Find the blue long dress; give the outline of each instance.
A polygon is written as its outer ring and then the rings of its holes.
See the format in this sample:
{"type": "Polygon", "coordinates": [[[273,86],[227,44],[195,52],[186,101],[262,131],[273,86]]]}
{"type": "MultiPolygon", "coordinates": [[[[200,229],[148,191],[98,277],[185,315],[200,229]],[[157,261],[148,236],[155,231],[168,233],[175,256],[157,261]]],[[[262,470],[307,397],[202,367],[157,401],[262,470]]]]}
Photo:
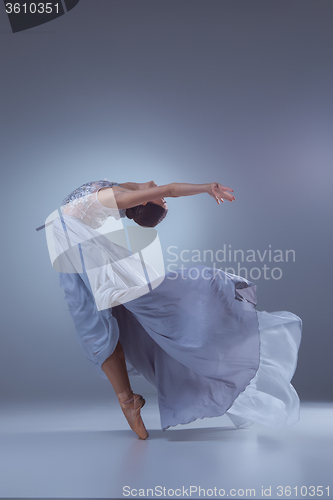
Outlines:
{"type": "MultiPolygon", "coordinates": [[[[302,320],[294,314],[286,311],[271,312],[257,311],[256,285],[242,277],[203,266],[197,266],[177,272],[167,273],[155,288],[150,287],[148,291],[129,300],[107,302],[119,288],[119,281],[109,275],[102,284],[95,279],[86,265],[92,254],[92,240],[83,235],[83,231],[90,230],[89,220],[102,219],[116,213],[106,210],[97,200],[98,189],[116,184],[105,180],[84,185],[85,197],[82,188],[71,194],[64,202],[74,202],[75,212],[68,212],[53,220],[52,229],[59,248],[63,250],[65,238],[70,237],[76,251],[78,265],[72,255],[70,265],[59,270],[59,279],[82,349],[101,377],[106,378],[100,366],[113,353],[119,339],[123,347],[128,367],[140,374],[157,390],[162,429],[191,422],[198,418],[215,417],[226,413],[237,427],[247,426],[254,422],[272,426],[284,426],[293,424],[299,420],[299,397],[290,382],[295,371],[302,330],[302,320]],[[118,304],[111,307],[100,306],[107,303],[118,304]],[[86,197],[85,206],[80,202],[86,197]]],[[[103,248],[108,257],[121,247],[113,243],[106,243],[103,248]]],[[[119,210],[119,218],[124,217],[124,212],[119,210]]]]}

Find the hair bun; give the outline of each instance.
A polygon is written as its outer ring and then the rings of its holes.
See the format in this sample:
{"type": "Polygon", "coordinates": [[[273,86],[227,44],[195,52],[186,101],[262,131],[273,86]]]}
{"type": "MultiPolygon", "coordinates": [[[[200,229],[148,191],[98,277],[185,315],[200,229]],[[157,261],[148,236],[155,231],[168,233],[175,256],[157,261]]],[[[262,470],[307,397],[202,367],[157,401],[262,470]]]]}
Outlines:
{"type": "Polygon", "coordinates": [[[147,202],[144,206],[143,204],[133,207],[126,209],[126,216],[128,219],[132,219],[139,225],[145,227],[154,227],[163,220],[166,215],[168,210],[159,205],[151,202],[147,202]]]}
{"type": "Polygon", "coordinates": [[[129,219],[133,219],[135,215],[136,211],[132,209],[134,208],[127,208],[125,212],[127,218],[129,219]]]}

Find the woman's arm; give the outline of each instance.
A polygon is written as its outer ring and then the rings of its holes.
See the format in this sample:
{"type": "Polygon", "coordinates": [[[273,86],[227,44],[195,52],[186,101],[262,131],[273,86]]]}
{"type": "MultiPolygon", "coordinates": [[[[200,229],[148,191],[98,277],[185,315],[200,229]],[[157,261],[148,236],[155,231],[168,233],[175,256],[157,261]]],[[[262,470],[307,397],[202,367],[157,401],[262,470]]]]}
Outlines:
{"type": "Polygon", "coordinates": [[[124,183],[119,183],[121,187],[122,187],[129,190],[136,190],[140,189],[140,184],[138,183],[131,182],[128,182],[124,183]]]}
{"type": "Polygon", "coordinates": [[[98,193],[98,198],[103,205],[109,208],[113,208],[124,209],[133,207],[149,201],[169,197],[176,197],[189,196],[203,193],[207,193],[211,196],[216,199],[217,203],[224,202],[223,198],[232,202],[235,198],[229,191],[233,192],[232,189],[215,182],[216,183],[200,184],[174,183],[159,186],[155,186],[144,189],[131,190],[127,189],[123,186],[115,186],[108,188],[101,189],[98,193]]]}
{"type": "Polygon", "coordinates": [[[215,198],[218,203],[223,202],[224,201],[223,197],[229,201],[235,200],[235,197],[229,193],[234,191],[231,188],[224,186],[219,183],[215,182],[216,183],[200,184],[172,183],[172,196],[175,197],[186,196],[203,193],[207,193],[211,196],[215,198]]]}
{"type": "Polygon", "coordinates": [[[154,187],[158,185],[153,181],[147,181],[149,182],[141,183],[129,182],[123,183],[119,183],[120,185],[126,189],[133,190],[147,189],[150,187],[154,187]]]}

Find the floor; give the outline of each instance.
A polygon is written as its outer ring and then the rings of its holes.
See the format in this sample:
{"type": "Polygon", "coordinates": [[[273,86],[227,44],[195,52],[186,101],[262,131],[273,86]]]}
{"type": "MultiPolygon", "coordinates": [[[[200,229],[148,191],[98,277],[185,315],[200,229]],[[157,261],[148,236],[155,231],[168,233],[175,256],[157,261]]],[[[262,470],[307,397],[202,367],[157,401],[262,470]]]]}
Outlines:
{"type": "Polygon", "coordinates": [[[141,442],[129,428],[115,400],[103,401],[98,404],[90,402],[72,403],[46,403],[19,405],[12,404],[1,408],[0,449],[0,498],[224,498],[324,498],[333,498],[333,403],[303,403],[301,407],[301,420],[294,426],[283,429],[272,429],[255,424],[249,428],[237,430],[227,416],[197,421],[189,425],[170,428],[163,432],[160,427],[156,396],[150,394],[142,413],[150,438],[141,442]]]}

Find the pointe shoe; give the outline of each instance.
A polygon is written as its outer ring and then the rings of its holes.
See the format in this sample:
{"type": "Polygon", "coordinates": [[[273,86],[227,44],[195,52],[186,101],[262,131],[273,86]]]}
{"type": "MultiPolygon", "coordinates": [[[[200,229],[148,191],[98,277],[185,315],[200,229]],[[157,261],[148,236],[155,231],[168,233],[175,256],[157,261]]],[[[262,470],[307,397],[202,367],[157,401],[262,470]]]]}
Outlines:
{"type": "Polygon", "coordinates": [[[129,389],[121,393],[117,394],[118,400],[124,415],[128,422],[132,430],[137,434],[139,438],[144,440],[148,438],[149,435],[145,427],[140,414],[141,409],[145,403],[145,399],[141,395],[135,394],[129,389]]]}

